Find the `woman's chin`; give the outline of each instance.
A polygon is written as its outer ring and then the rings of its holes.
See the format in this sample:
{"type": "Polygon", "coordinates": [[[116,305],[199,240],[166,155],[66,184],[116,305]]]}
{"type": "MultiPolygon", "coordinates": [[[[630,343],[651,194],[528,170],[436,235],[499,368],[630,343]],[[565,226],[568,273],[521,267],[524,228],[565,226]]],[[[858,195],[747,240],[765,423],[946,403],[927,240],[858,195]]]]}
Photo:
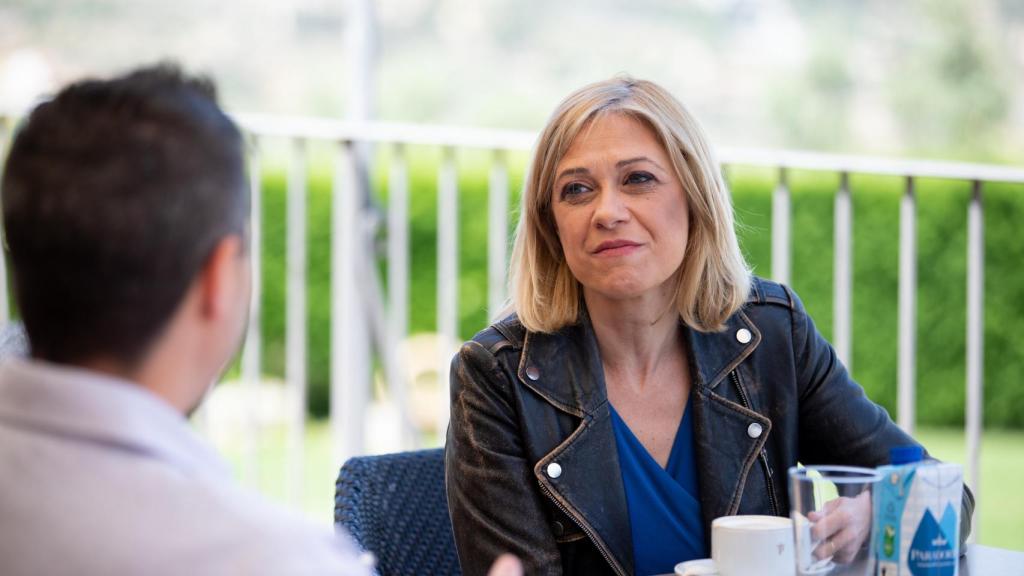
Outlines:
{"type": "Polygon", "coordinates": [[[649,294],[653,294],[657,292],[656,287],[650,286],[634,281],[620,281],[618,282],[604,282],[599,285],[588,288],[590,292],[604,300],[617,301],[626,301],[639,299],[649,294]]]}

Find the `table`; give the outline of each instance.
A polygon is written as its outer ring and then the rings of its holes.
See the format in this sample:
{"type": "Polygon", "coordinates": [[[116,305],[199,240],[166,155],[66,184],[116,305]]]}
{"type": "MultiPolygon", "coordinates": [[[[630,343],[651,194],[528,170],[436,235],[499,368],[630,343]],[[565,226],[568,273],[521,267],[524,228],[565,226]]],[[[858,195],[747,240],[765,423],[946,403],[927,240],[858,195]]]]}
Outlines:
{"type": "MultiPolygon", "coordinates": [[[[986,546],[972,544],[968,546],[966,555],[960,559],[959,576],[1024,576],[1024,553],[986,546]]],[[[854,565],[844,570],[833,571],[831,576],[859,576],[866,573],[864,568],[854,565]]]]}
{"type": "Polygon", "coordinates": [[[1024,576],[1024,552],[1014,551],[979,545],[968,545],[966,557],[961,559],[959,575],[964,576],[1024,576]]]}
{"type": "MultiPolygon", "coordinates": [[[[959,576],[1024,576],[1024,552],[1020,552],[973,544],[968,546],[966,556],[961,558],[959,576]]],[[[866,571],[863,566],[850,565],[851,566],[832,571],[829,576],[862,576],[866,571]]]]}

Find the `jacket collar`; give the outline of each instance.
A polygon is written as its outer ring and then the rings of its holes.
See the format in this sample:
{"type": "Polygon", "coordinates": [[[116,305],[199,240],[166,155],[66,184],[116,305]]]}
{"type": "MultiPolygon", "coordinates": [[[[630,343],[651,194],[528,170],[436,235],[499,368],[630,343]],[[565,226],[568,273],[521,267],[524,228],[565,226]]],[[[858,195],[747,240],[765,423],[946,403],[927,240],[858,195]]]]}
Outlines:
{"type": "Polygon", "coordinates": [[[732,371],[752,353],[760,343],[762,338],[762,334],[742,309],[729,318],[723,331],[719,332],[700,332],[690,329],[686,331],[691,364],[697,368],[693,371],[697,378],[696,384],[702,388],[715,389],[726,377],[732,371]],[[749,339],[745,338],[744,329],[749,335],[749,339]]]}
{"type": "MultiPolygon", "coordinates": [[[[526,332],[523,341],[523,349],[517,371],[519,380],[535,392],[560,409],[578,416],[585,414],[591,415],[608,400],[600,353],[591,321],[584,307],[580,321],[553,334],[526,332]]],[[[720,332],[701,332],[685,327],[692,371],[696,378],[695,385],[702,389],[715,389],[721,381],[756,349],[762,338],[761,333],[742,309],[727,320],[725,329],[720,332]],[[745,343],[740,334],[742,330],[749,331],[750,339],[745,343]]]]}

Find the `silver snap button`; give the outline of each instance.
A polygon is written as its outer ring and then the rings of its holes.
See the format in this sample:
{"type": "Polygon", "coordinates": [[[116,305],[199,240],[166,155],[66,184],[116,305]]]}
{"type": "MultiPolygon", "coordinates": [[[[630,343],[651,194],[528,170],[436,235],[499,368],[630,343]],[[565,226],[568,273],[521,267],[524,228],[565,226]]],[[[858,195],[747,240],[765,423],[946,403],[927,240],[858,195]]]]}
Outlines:
{"type": "Polygon", "coordinates": [[[526,374],[529,379],[533,381],[537,381],[540,376],[539,370],[535,366],[531,366],[526,369],[526,374]]]}
{"type": "Polygon", "coordinates": [[[747,429],[747,433],[749,437],[754,439],[759,438],[763,431],[763,428],[761,424],[754,422],[749,425],[747,429]]]}
{"type": "Polygon", "coordinates": [[[752,334],[749,330],[745,328],[740,328],[736,333],[736,337],[737,341],[743,344],[746,344],[750,342],[752,338],[752,334]]]}
{"type": "Polygon", "coordinates": [[[546,472],[549,477],[553,479],[556,479],[560,477],[562,473],[562,468],[559,463],[551,462],[546,468],[546,472]]]}

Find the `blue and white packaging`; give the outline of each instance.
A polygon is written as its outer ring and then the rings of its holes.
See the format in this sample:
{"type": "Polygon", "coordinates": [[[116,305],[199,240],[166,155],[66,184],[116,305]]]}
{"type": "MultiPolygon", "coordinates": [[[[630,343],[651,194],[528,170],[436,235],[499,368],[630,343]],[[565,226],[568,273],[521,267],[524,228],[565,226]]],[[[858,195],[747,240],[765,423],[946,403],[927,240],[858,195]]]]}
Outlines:
{"type": "Polygon", "coordinates": [[[963,479],[962,466],[955,464],[927,462],[879,467],[882,477],[876,489],[874,500],[874,528],[877,557],[877,576],[958,576],[959,556],[959,532],[963,479]]]}

